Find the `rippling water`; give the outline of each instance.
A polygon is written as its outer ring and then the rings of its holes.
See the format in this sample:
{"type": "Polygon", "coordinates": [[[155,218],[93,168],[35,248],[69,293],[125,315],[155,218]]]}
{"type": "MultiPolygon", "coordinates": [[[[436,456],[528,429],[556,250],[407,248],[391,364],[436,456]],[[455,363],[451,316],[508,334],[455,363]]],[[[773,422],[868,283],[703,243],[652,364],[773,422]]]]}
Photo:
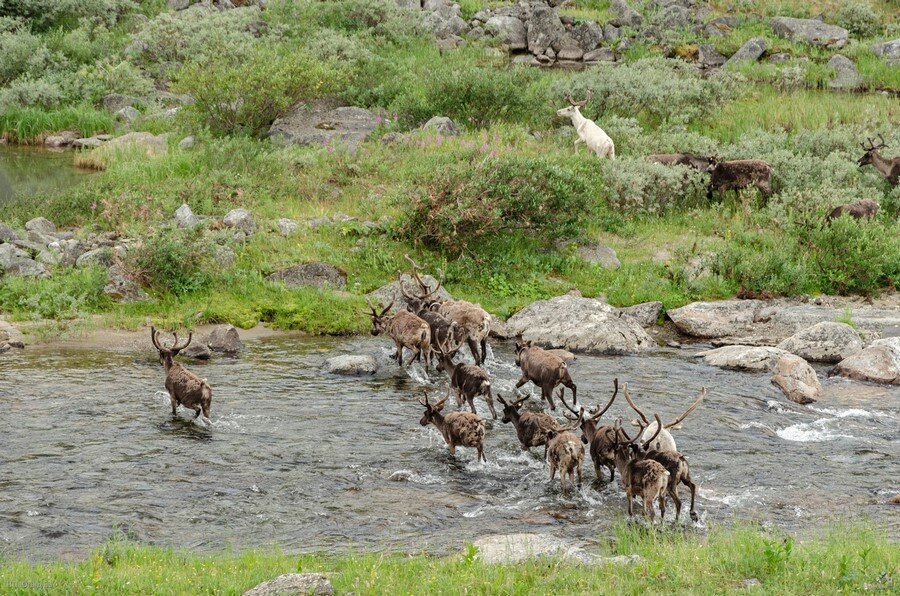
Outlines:
{"type": "MultiPolygon", "coordinates": [[[[318,370],[326,356],[386,350],[386,343],[366,338],[346,339],[279,338],[251,342],[242,358],[190,365],[214,387],[211,426],[194,423],[188,410],[171,417],[160,364],[150,353],[34,349],[8,352],[0,363],[0,550],[29,558],[79,556],[118,530],[142,541],[202,550],[273,545],[293,550],[339,550],[349,548],[449,551],[484,533],[545,531],[590,542],[622,517],[626,503],[620,486],[596,485],[587,453],[582,489],[565,499],[540,458],[542,450],[522,453],[512,428],[497,421],[487,432],[486,463],[476,463],[474,450],[459,449],[454,460],[433,427],[423,428],[415,395],[429,379],[419,367],[404,372],[389,364],[375,377],[361,379],[326,376],[318,370]]],[[[885,503],[900,490],[897,477],[900,448],[900,390],[839,380],[825,380],[825,396],[810,408],[787,402],[765,375],[724,371],[698,362],[688,349],[638,357],[580,357],[570,367],[582,401],[606,403],[614,376],[627,381],[637,402],[671,420],[688,406],[704,385],[711,388],[705,404],[674,434],[681,451],[688,454],[699,493],[700,528],[712,521],[757,520],[802,533],[840,519],[873,518],[896,539],[900,534],[897,509],[885,503]]],[[[488,365],[496,392],[509,393],[518,377],[510,346],[500,345],[488,365]]],[[[626,402],[619,398],[610,413],[631,418],[626,402]]],[[[444,393],[443,378],[432,372],[434,394],[444,393]]]]}

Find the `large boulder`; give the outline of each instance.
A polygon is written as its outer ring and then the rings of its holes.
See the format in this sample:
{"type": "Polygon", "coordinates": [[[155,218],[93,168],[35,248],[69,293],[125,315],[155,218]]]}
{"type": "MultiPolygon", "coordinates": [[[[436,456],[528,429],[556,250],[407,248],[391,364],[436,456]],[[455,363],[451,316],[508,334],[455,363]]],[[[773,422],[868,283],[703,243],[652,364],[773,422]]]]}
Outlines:
{"type": "Polygon", "coordinates": [[[763,372],[772,370],[779,359],[789,353],[777,348],[762,346],[731,345],[700,352],[695,356],[703,358],[707,364],[727,369],[757,372],[763,372]]]}
{"type": "Polygon", "coordinates": [[[851,327],[845,323],[833,322],[822,322],[800,331],[778,344],[779,348],[810,361],[836,363],[855,354],[863,349],[863,343],[858,333],[851,327]]]}
{"type": "Polygon", "coordinates": [[[635,10],[624,0],[612,0],[610,3],[610,9],[615,16],[610,22],[613,26],[620,27],[627,26],[636,27],[641,25],[643,19],[640,14],[635,10]]]}
{"type": "Polygon", "coordinates": [[[431,132],[435,132],[442,136],[452,136],[459,135],[461,131],[458,125],[453,120],[448,117],[442,116],[434,116],[427,121],[422,127],[422,130],[431,132]]]}
{"type": "Polygon", "coordinates": [[[708,68],[720,67],[726,63],[727,58],[718,52],[714,46],[710,44],[703,44],[699,46],[698,57],[698,63],[702,66],[708,68]]]}
{"type": "Polygon", "coordinates": [[[358,107],[336,107],[326,102],[315,102],[308,104],[300,104],[291,109],[286,115],[275,120],[268,132],[268,136],[278,145],[312,145],[343,146],[350,150],[355,150],[360,142],[365,141],[378,126],[380,119],[369,110],[358,107]]]}
{"type": "Polygon", "coordinates": [[[666,7],[654,17],[653,22],[664,30],[678,29],[684,27],[693,22],[694,17],[690,9],[676,4],[673,4],[666,7]]]}
{"type": "Polygon", "coordinates": [[[43,217],[37,217],[26,222],[25,227],[26,231],[33,232],[37,232],[41,234],[48,235],[54,234],[57,230],[56,226],[49,220],[43,217]]]}
{"type": "MultiPolygon", "coordinates": [[[[396,280],[369,293],[366,297],[376,305],[380,304],[385,307],[393,303],[392,311],[405,307],[406,302],[400,290],[400,283],[403,283],[403,290],[408,294],[414,295],[419,292],[419,288],[414,278],[407,274],[402,274],[399,282],[396,280]]],[[[436,300],[442,301],[452,299],[451,295],[443,286],[433,295],[436,300]]],[[[433,288],[437,286],[438,280],[429,275],[420,276],[423,281],[429,288],[433,288]]]]}
{"type": "Polygon", "coordinates": [[[618,309],[618,313],[623,316],[631,317],[644,327],[651,327],[655,325],[662,310],[663,304],[659,301],[652,301],[650,302],[642,303],[631,306],[618,309]]]}
{"type": "Polygon", "coordinates": [[[760,37],[750,39],[746,42],[727,60],[725,64],[735,64],[746,61],[756,61],[764,54],[767,49],[767,43],[765,39],[760,37]]]}
{"type": "Polygon", "coordinates": [[[76,266],[81,268],[83,267],[96,266],[108,268],[115,264],[116,256],[114,249],[107,247],[100,247],[88,251],[79,256],[76,261],[76,266]]]}
{"type": "Polygon", "coordinates": [[[486,32],[508,47],[512,50],[521,50],[527,48],[527,34],[525,25],[520,19],[513,16],[492,16],[486,22],[484,28],[486,32]]]}
{"type": "Polygon", "coordinates": [[[0,222],[0,243],[14,243],[20,240],[18,233],[12,228],[0,222]]]}
{"type": "Polygon", "coordinates": [[[24,251],[10,244],[0,244],[0,276],[5,275],[21,277],[45,277],[49,276],[49,272],[44,265],[34,260],[24,251]]]}
{"type": "Polygon", "coordinates": [[[240,338],[237,330],[232,325],[219,325],[213,329],[208,339],[207,345],[212,351],[229,354],[237,354],[244,350],[244,345],[240,338]]]}
{"type": "Polygon", "coordinates": [[[821,394],[822,388],[815,371],[803,358],[792,354],[788,354],[780,356],[773,367],[773,375],[771,382],[780,388],[788,399],[797,403],[804,404],[815,402],[821,394]]]}
{"type": "Polygon", "coordinates": [[[836,54],[828,61],[827,66],[834,69],[836,72],[835,78],[829,82],[829,87],[836,89],[856,89],[862,84],[863,80],[854,63],[848,58],[840,54],[836,54]]]}
{"type": "Polygon", "coordinates": [[[877,56],[882,57],[890,66],[900,66],[900,39],[897,39],[876,44],[871,47],[872,52],[877,56]]]}
{"type": "Polygon", "coordinates": [[[603,30],[595,21],[585,21],[574,27],[570,34],[576,41],[583,52],[588,52],[593,50],[598,47],[604,36],[603,30]]]}
{"type": "Polygon", "coordinates": [[[342,355],[327,359],[323,365],[324,372],[332,374],[349,375],[370,375],[377,372],[378,366],[376,359],[370,355],[342,355]]]}
{"type": "Polygon", "coordinates": [[[310,262],[282,269],[268,276],[267,280],[273,282],[281,282],[288,288],[294,288],[305,287],[342,289],[346,288],[346,272],[329,264],[314,262],[310,262]]]}
{"type": "Polygon", "coordinates": [[[527,25],[527,45],[529,52],[535,55],[544,54],[565,32],[565,28],[555,10],[545,5],[538,4],[533,7],[532,13],[527,25]]]}
{"type": "Polygon", "coordinates": [[[629,317],[620,317],[614,308],[600,301],[571,295],[565,295],[546,300],[541,300],[528,305],[507,321],[508,332],[514,335],[522,334],[524,339],[551,348],[563,348],[575,352],[585,352],[605,354],[620,354],[646,352],[652,349],[655,344],[638,322],[629,317]]]}
{"type": "Polygon", "coordinates": [[[255,229],[255,221],[253,215],[245,209],[237,208],[228,212],[223,219],[224,226],[243,232],[247,236],[252,235],[255,229]]]}
{"type": "Polygon", "coordinates": [[[849,34],[847,30],[835,25],[831,25],[815,19],[803,19],[788,17],[776,17],[771,20],[772,28],[775,34],[783,38],[804,42],[824,47],[839,48],[844,46],[848,42],[849,34]]]}
{"type": "Polygon", "coordinates": [[[584,260],[590,263],[596,264],[606,269],[617,269],[622,266],[614,249],[601,244],[589,244],[591,245],[579,246],[577,250],[578,255],[584,260]]]}
{"type": "Polygon", "coordinates": [[[729,300],[716,302],[695,302],[680,308],[670,310],[666,313],[681,333],[694,337],[710,339],[744,334],[751,330],[757,319],[757,314],[764,305],[763,301],[755,300],[729,300]]]}
{"type": "Polygon", "coordinates": [[[886,384],[900,385],[900,337],[891,337],[874,341],[870,346],[838,363],[830,372],[830,376],[841,376],[857,380],[886,384]]]}
{"type": "Polygon", "coordinates": [[[326,576],[318,573],[291,573],[281,575],[276,578],[262,583],[251,589],[244,592],[243,596],[329,596],[335,593],[333,588],[326,576]]]}

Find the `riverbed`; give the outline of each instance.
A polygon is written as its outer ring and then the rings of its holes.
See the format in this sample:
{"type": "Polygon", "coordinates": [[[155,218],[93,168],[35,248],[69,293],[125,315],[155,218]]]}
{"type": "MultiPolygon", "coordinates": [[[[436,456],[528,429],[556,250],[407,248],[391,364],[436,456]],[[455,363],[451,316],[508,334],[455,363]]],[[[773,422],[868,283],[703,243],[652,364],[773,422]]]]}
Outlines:
{"type": "MultiPolygon", "coordinates": [[[[406,372],[388,363],[372,378],[326,376],[319,369],[325,357],[345,353],[379,353],[386,363],[387,343],[373,338],[270,337],[249,342],[242,357],[188,364],[213,386],[211,425],[196,423],[185,409],[173,418],[163,388],[164,371],[152,351],[137,351],[40,347],[7,352],[0,363],[0,549],[7,555],[32,559],[83,556],[116,532],[144,542],[203,551],[276,545],[290,551],[343,551],[350,549],[450,552],[479,536],[492,533],[546,532],[590,545],[624,517],[625,501],[621,485],[598,484],[586,453],[583,485],[566,499],[549,475],[539,449],[523,453],[512,428],[495,420],[487,430],[486,463],[477,462],[473,450],[462,448],[451,458],[435,428],[419,426],[422,409],[415,399],[426,387],[434,397],[445,394],[445,377],[415,365],[406,372]]],[[[889,499],[900,491],[897,478],[900,449],[900,389],[836,379],[825,380],[822,401],[807,407],[787,402],[766,375],[726,371],[703,364],[692,356],[704,345],[631,357],[579,357],[570,366],[582,403],[606,403],[615,377],[628,382],[637,403],[669,420],[681,413],[706,385],[710,391],[705,403],[674,433],[680,450],[688,455],[694,480],[700,485],[697,524],[683,512],[682,525],[689,531],[703,532],[710,525],[752,520],[806,536],[840,521],[873,520],[896,540],[900,535],[900,517],[889,499]]],[[[507,396],[518,377],[511,345],[495,344],[488,365],[495,390],[507,396]]],[[[608,415],[633,417],[621,395],[608,415]]],[[[527,385],[534,397],[528,407],[539,408],[539,390],[527,385]]]]}

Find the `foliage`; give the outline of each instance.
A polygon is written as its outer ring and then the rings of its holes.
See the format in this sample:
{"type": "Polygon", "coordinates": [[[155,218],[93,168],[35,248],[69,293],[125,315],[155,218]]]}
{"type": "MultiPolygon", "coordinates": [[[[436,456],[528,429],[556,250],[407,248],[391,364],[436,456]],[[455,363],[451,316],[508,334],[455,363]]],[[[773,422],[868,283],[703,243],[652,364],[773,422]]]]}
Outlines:
{"type": "Polygon", "coordinates": [[[685,166],[669,166],[647,162],[644,158],[632,159],[625,158],[603,163],[605,197],[612,206],[619,210],[661,214],[670,209],[676,208],[680,209],[698,207],[706,202],[708,177],[693,169],[685,166]]]}
{"type": "Polygon", "coordinates": [[[875,34],[881,27],[881,18],[872,8],[870,4],[862,2],[847,1],[842,3],[835,17],[835,22],[840,26],[845,28],[855,37],[869,37],[875,34]]]}
{"type": "Polygon", "coordinates": [[[98,20],[111,25],[128,12],[136,8],[136,3],[132,0],[0,0],[0,17],[6,16],[27,19],[36,30],[48,30],[54,28],[72,28],[82,19],[89,19],[98,20]]]}
{"type": "Polygon", "coordinates": [[[172,228],[163,228],[158,230],[139,247],[129,253],[126,266],[132,278],[142,285],[160,292],[170,292],[178,297],[207,287],[211,282],[210,247],[200,232],[193,230],[180,230],[172,228]]]}
{"type": "Polygon", "coordinates": [[[53,278],[47,280],[13,277],[0,277],[0,310],[22,313],[29,318],[36,320],[48,319],[59,320],[79,318],[90,312],[95,312],[106,306],[109,301],[103,294],[103,289],[107,283],[107,274],[105,270],[96,268],[83,268],[56,274],[53,278]]]}

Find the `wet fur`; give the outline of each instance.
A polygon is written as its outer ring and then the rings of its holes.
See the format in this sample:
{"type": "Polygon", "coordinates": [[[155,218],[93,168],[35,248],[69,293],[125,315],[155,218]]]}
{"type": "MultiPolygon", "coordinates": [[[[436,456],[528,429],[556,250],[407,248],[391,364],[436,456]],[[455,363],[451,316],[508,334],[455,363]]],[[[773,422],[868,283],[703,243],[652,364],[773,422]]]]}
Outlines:
{"type": "Polygon", "coordinates": [[[584,456],[584,448],[582,443],[576,435],[568,431],[560,433],[551,430],[547,447],[547,459],[550,470],[550,481],[554,479],[557,470],[559,470],[562,491],[564,496],[568,496],[566,480],[567,476],[574,485],[574,476],[576,472],[579,486],[582,481],[582,475],[581,468],[584,456]]]}

